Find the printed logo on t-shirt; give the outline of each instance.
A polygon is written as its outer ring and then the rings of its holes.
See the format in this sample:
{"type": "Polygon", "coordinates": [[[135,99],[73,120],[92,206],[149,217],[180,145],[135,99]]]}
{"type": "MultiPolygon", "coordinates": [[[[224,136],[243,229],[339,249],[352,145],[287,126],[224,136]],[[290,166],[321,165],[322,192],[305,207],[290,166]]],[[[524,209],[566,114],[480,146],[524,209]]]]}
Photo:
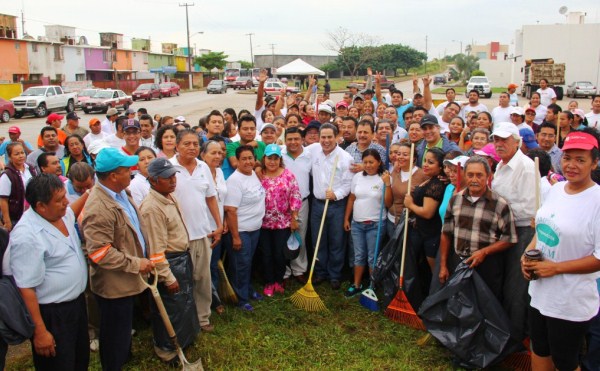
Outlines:
{"type": "Polygon", "coordinates": [[[539,242],[537,248],[541,250],[545,258],[555,259],[556,249],[560,241],[559,232],[557,227],[552,220],[545,218],[540,218],[537,223],[536,228],[537,238],[539,242]]]}

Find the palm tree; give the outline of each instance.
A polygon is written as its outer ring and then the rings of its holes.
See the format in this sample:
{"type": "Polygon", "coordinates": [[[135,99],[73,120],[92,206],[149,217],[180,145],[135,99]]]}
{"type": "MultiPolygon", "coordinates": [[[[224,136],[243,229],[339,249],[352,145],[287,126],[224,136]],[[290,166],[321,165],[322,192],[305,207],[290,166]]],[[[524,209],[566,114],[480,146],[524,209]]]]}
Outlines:
{"type": "Polygon", "coordinates": [[[465,81],[470,78],[472,71],[473,71],[479,68],[478,58],[472,55],[458,54],[455,59],[455,66],[459,73],[460,78],[465,81]]]}

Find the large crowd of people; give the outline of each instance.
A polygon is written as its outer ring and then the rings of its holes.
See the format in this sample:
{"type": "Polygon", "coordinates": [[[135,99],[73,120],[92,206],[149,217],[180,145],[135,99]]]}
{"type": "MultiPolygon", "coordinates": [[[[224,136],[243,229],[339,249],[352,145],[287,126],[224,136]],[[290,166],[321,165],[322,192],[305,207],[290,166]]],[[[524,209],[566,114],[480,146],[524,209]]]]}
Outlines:
{"type": "MultiPolygon", "coordinates": [[[[13,276],[36,328],[31,339],[35,368],[45,370],[86,370],[90,351],[98,351],[104,370],[120,370],[130,357],[134,314],[152,320],[155,354],[166,363],[178,358],[156,307],[151,301],[139,276],[158,275],[160,292],[182,347],[192,344],[199,332],[213,332],[212,314],[226,311],[218,293],[219,282],[218,261],[224,259],[239,311],[253,312],[253,302],[284,294],[291,280],[304,284],[317,236],[321,235],[313,281],[315,285],[326,282],[348,299],[360,295],[374,267],[376,244],[391,240],[398,225],[408,224],[407,250],[418,282],[408,297],[416,310],[429,294],[440,290],[462,260],[479,273],[509,318],[513,339],[520,342],[530,337],[533,369],[600,369],[600,322],[599,311],[600,231],[599,141],[600,96],[594,97],[588,114],[573,101],[563,110],[545,81],[524,108],[518,105],[513,84],[500,94],[496,108],[480,103],[478,90],[469,91],[467,102],[458,102],[454,87],[446,89],[446,101],[434,106],[429,77],[414,81],[412,98],[397,89],[382,92],[380,74],[371,72],[363,92],[352,84],[339,102],[331,101],[330,93],[316,94],[317,80],[311,77],[306,95],[264,94],[267,72],[261,70],[254,111],[212,110],[192,126],[181,116],[149,115],[146,109],[128,110],[122,115],[110,108],[102,121],[92,117],[85,129],[76,113],[69,113],[62,128],[62,115],[51,113],[35,147],[20,138],[20,128],[12,126],[0,150],[6,161],[0,180],[0,207],[3,228],[11,235],[3,263],[3,274],[13,276]],[[289,240],[299,239],[299,250],[289,259],[289,240]],[[532,251],[541,251],[541,260],[527,259],[532,251]],[[587,356],[580,356],[586,338],[587,356]],[[143,311],[133,313],[138,300],[143,311]]],[[[0,340],[3,359],[8,345],[0,340]]]]}

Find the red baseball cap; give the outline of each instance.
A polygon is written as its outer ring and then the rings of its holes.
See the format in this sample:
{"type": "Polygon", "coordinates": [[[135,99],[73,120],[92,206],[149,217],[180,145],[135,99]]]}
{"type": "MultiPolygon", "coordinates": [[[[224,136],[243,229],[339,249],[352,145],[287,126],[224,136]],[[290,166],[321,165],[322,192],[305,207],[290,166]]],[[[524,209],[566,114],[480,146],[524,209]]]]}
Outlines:
{"type": "Polygon", "coordinates": [[[21,134],[21,131],[19,127],[15,126],[11,126],[10,128],[9,126],[8,133],[17,134],[21,134]]]}
{"type": "Polygon", "coordinates": [[[56,113],[51,113],[47,118],[46,123],[49,124],[54,121],[57,120],[61,120],[65,117],[56,113]]]}
{"type": "Polygon", "coordinates": [[[339,101],[336,105],[336,109],[340,108],[341,107],[349,108],[347,107],[349,106],[347,102],[343,101],[339,101]]]}
{"type": "Polygon", "coordinates": [[[598,148],[598,143],[597,139],[593,136],[587,133],[583,132],[572,132],[567,135],[564,141],[562,149],[563,151],[567,150],[574,149],[590,150],[594,148],[598,148]]]}

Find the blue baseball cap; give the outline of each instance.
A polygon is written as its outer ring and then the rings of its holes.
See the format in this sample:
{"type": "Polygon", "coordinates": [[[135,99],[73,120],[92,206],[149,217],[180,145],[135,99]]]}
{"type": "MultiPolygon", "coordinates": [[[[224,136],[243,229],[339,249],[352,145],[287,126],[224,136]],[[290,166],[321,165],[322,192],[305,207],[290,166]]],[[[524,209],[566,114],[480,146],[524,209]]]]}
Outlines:
{"type": "Polygon", "coordinates": [[[540,148],[536,140],[534,132],[531,129],[525,128],[519,130],[519,133],[524,143],[528,149],[540,148]]]}
{"type": "Polygon", "coordinates": [[[137,165],[139,158],[137,155],[133,156],[129,156],[124,154],[117,149],[112,147],[102,149],[98,154],[95,161],[96,165],[96,171],[101,173],[108,172],[114,170],[119,167],[131,167],[137,165]]]}
{"type": "Polygon", "coordinates": [[[267,156],[276,155],[280,157],[282,156],[280,147],[276,144],[270,144],[265,147],[264,155],[267,156]]]}

